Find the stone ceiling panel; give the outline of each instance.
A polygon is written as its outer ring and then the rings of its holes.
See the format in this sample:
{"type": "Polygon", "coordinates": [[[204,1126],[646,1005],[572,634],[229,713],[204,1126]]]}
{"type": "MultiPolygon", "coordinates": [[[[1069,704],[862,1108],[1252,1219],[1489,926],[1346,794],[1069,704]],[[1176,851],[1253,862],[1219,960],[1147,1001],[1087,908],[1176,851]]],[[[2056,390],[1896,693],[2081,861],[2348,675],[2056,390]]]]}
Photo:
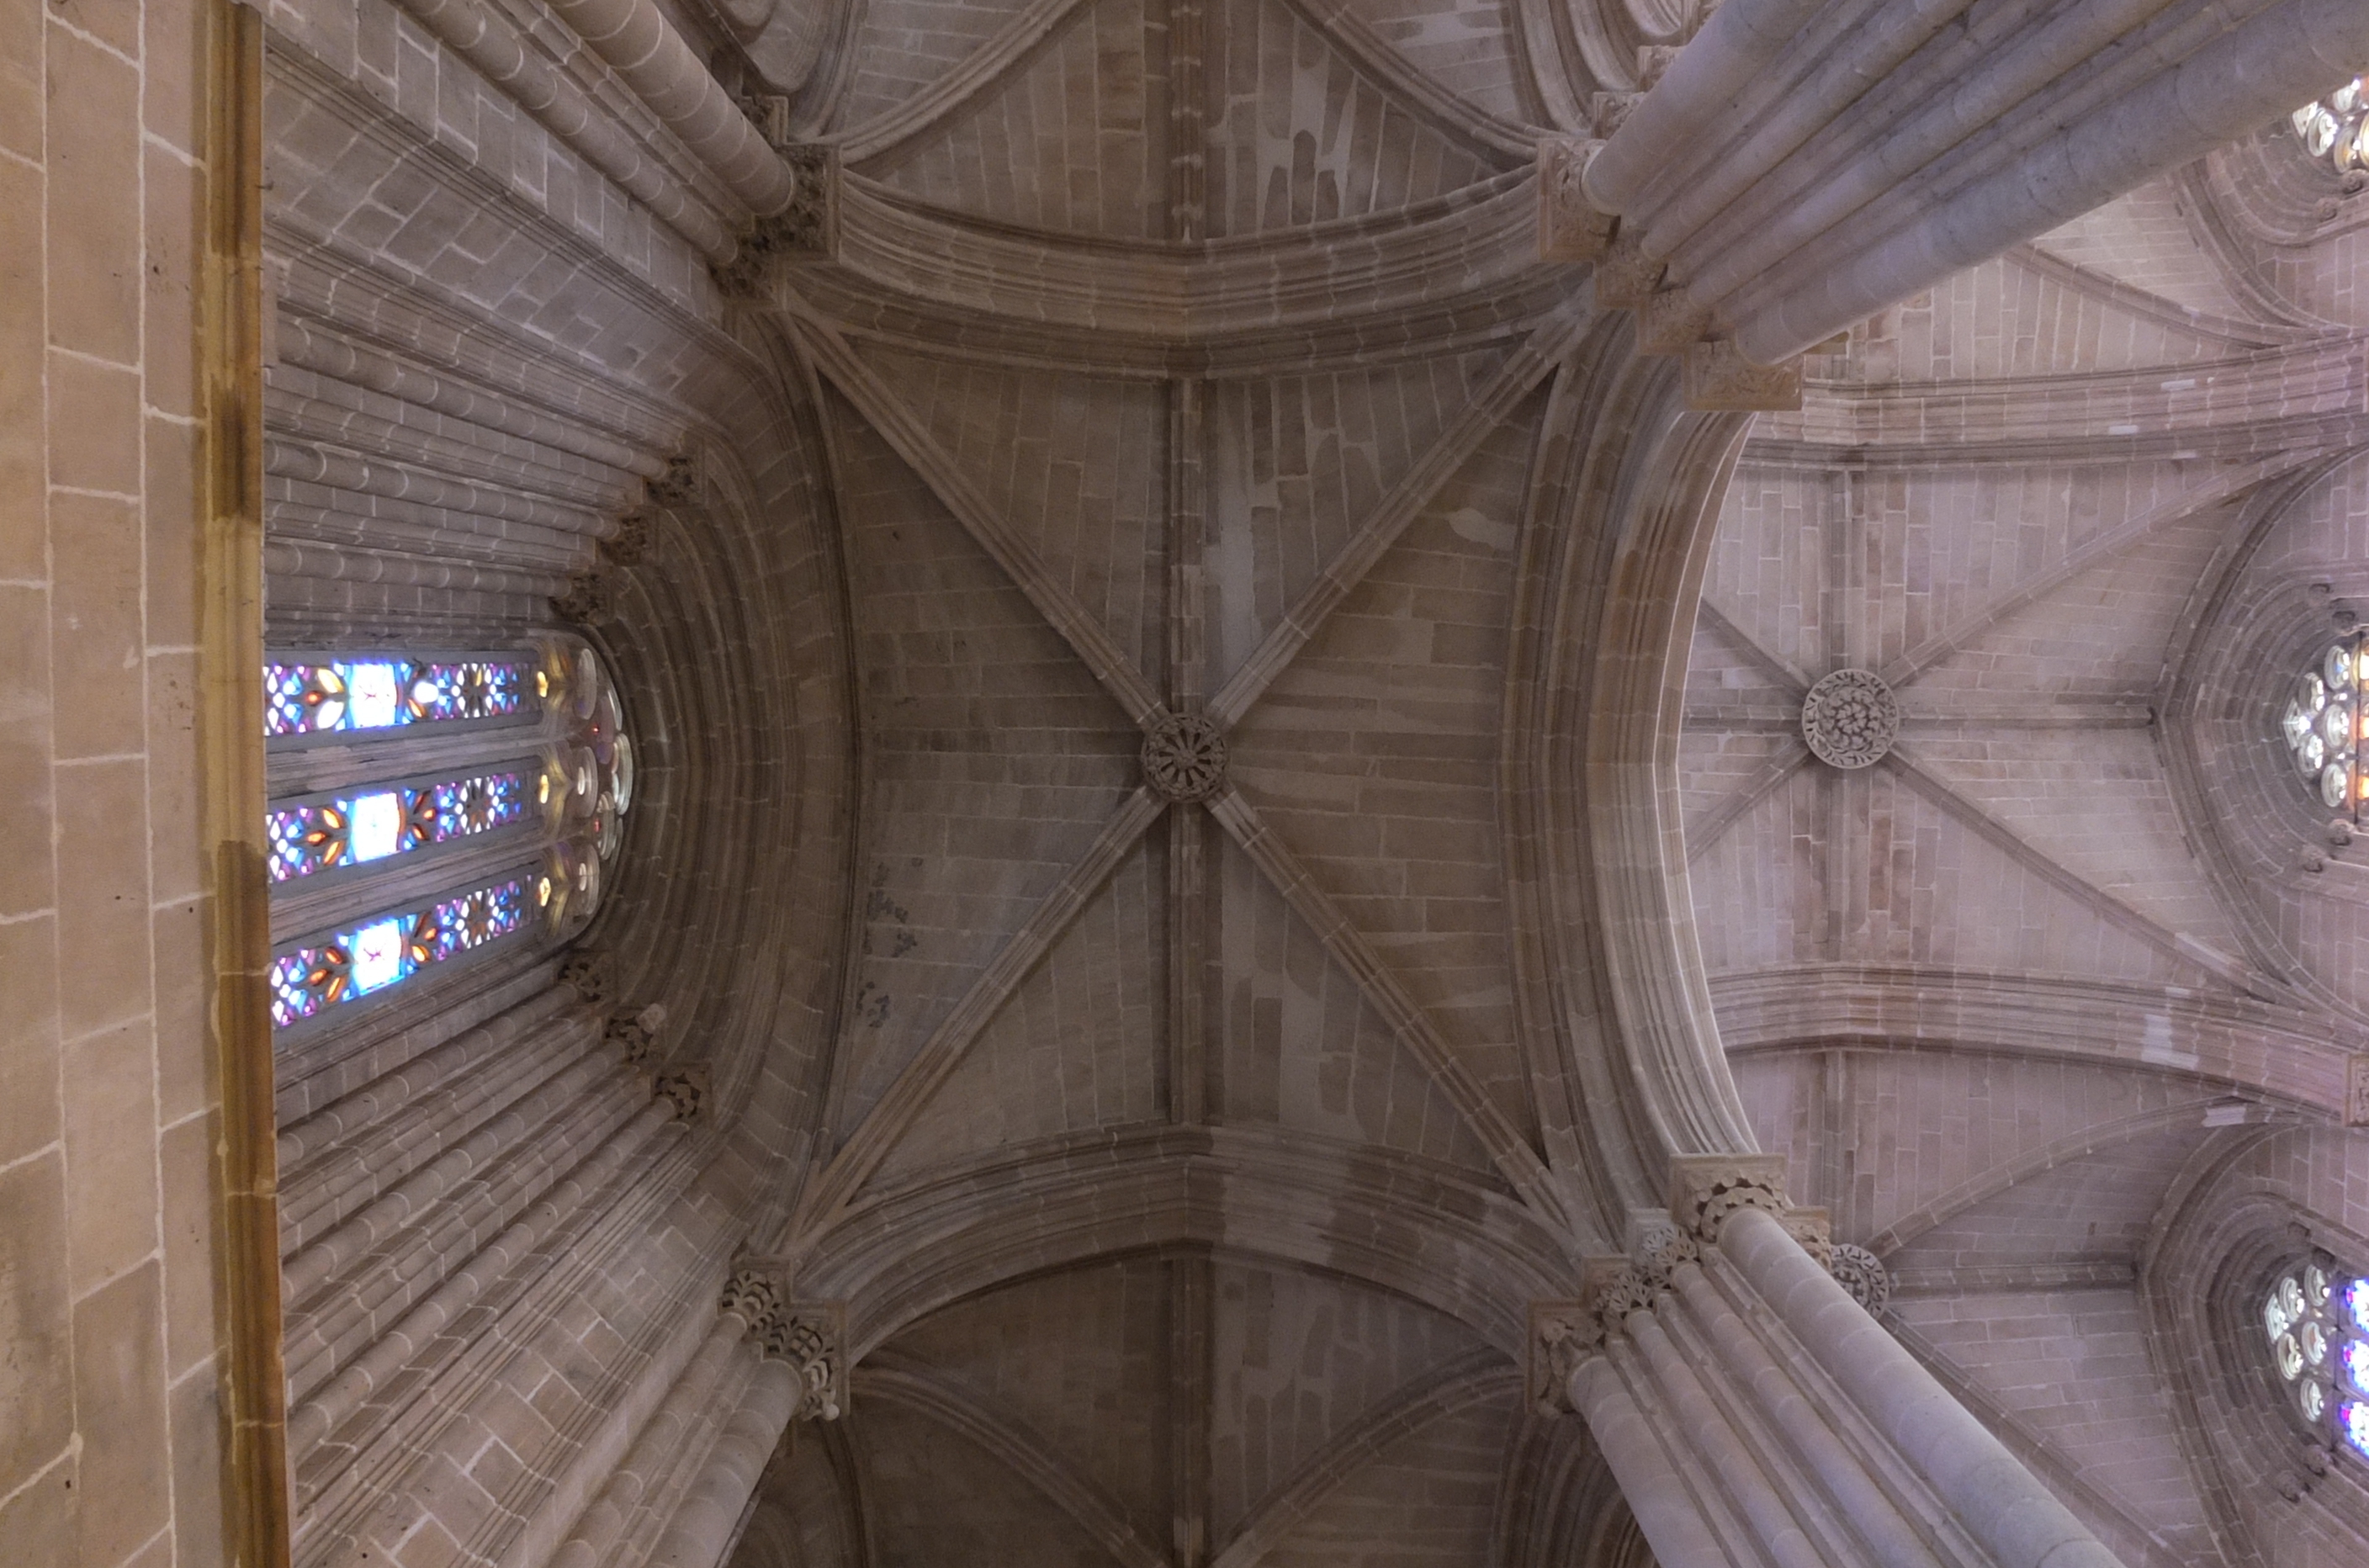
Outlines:
{"type": "Polygon", "coordinates": [[[1234,734],[1232,771],[1239,784],[1390,966],[1517,1128],[1534,1127],[1525,1071],[1515,1040],[1497,795],[1497,761],[1515,545],[1539,401],[1498,429],[1338,607],[1234,734]]]}
{"type": "MultiPolygon", "coordinates": [[[[1135,1256],[1019,1282],[949,1307],[900,1333],[890,1345],[898,1363],[916,1362],[1002,1416],[1016,1422],[1073,1470],[1104,1489],[1148,1539],[1165,1540],[1170,1505],[1169,1448],[1178,1383],[1172,1366],[1176,1269],[1196,1266],[1191,1261],[1135,1256]]],[[[967,1560],[941,1550],[926,1558],[931,1568],[970,1561],[1034,1564],[1032,1555],[967,1560]]]]}
{"type": "Polygon", "coordinates": [[[1706,968],[1712,974],[1764,970],[1814,960],[1827,949],[1826,899],[1819,882],[1825,870],[1821,850],[1826,832],[1817,780],[1811,773],[1797,771],[1734,818],[1713,838],[1710,823],[1688,823],[1690,878],[1697,929],[1706,968]]]}
{"type": "Polygon", "coordinates": [[[1167,506],[1168,395],[1162,384],[930,360],[875,345],[861,349],[1001,515],[1051,568],[1053,579],[1074,595],[1154,682],[1164,668],[1162,568],[1167,506]]]}
{"type": "Polygon", "coordinates": [[[1506,155],[1448,131],[1388,92],[1282,0],[1228,0],[1212,10],[1214,37],[1208,70],[1207,212],[1213,235],[1240,236],[1393,210],[1470,187],[1516,166],[1506,155]]]}
{"type": "Polygon", "coordinates": [[[1218,874],[1219,937],[1214,1018],[1219,1103],[1224,1121],[1275,1125],[1344,1141],[1382,1144],[1466,1167],[1494,1180],[1497,1173],[1486,1150],[1439,1085],[1363,997],[1354,978],[1328,956],[1318,938],[1242,852],[1225,841],[1218,874]]]}
{"type": "Polygon", "coordinates": [[[871,1550],[876,1568],[944,1568],[949,1563],[978,1564],[986,1568],[1129,1568],[986,1448],[923,1415],[886,1401],[872,1401],[852,1421],[864,1463],[871,1550]]]}
{"type": "Polygon", "coordinates": [[[2155,738],[2142,728],[2065,728],[1970,734],[1931,733],[1917,737],[1917,756],[1924,765],[2030,844],[2078,876],[2175,933],[2189,934],[2222,954],[2238,954],[2241,941],[2187,843],[2155,738]]]}
{"type": "Polygon", "coordinates": [[[834,404],[871,777],[868,839],[860,866],[865,922],[833,1093],[844,1137],[990,961],[1088,849],[1135,781],[1136,734],[1065,645],[918,478],[843,404],[834,404]]]}
{"type": "Polygon", "coordinates": [[[1265,1568],[1472,1568],[1493,1561],[1501,1478],[1506,1468],[1509,1436],[1516,1424],[1516,1402],[1509,1387],[1489,1402],[1433,1418],[1399,1440],[1311,1508],[1258,1562],[1265,1568]]]}
{"type": "Polygon", "coordinates": [[[1910,1281],[1926,1275],[1963,1276],[1989,1268],[2108,1265],[2133,1267],[2169,1186],[2210,1133],[2202,1115],[2109,1146],[2040,1172],[1909,1238],[1885,1255],[1888,1267],[1910,1281]]]}
{"type": "Polygon", "coordinates": [[[1517,36],[1519,22],[1513,5],[1505,0],[1348,0],[1338,8],[1366,23],[1409,64],[1486,114],[1518,124],[1537,119],[1525,106],[1528,96],[1517,36]]]}
{"type": "Polygon", "coordinates": [[[1166,230],[1165,141],[1148,74],[1144,0],[1093,0],[1065,19],[1047,42],[1025,54],[1019,64],[913,140],[865,163],[863,172],[911,197],[952,211],[1026,228],[1127,240],[1162,239],[1166,230]]]}
{"type": "Polygon", "coordinates": [[[2033,241],[2033,246],[2064,260],[2106,275],[2187,309],[2231,320],[2243,320],[2251,314],[2230,287],[2219,265],[2200,247],[2184,211],[2176,178],[2168,177],[2149,183],[2033,241]]]}
{"type": "Polygon", "coordinates": [[[835,118],[837,130],[861,132],[969,59],[1029,10],[1024,0],[868,0],[860,7],[851,85],[835,118]]]}
{"type": "Polygon", "coordinates": [[[1446,360],[1402,361],[1317,375],[1210,383],[1206,423],[1209,521],[1203,562],[1212,598],[1210,647],[1212,684],[1229,677],[1347,544],[1386,494],[1436,442],[1508,357],[1494,348],[1446,360]]]}
{"type": "Polygon", "coordinates": [[[1420,1306],[1327,1276],[1282,1271],[1219,1258],[1215,1271],[1209,1468],[1211,1539],[1222,1542],[1330,1444],[1354,1434],[1361,1419],[1418,1379],[1482,1348],[1471,1330],[1420,1306]]]}
{"type": "Polygon", "coordinates": [[[943,1163],[1063,1133],[1156,1120],[1165,1108],[1167,996],[1163,956],[1165,853],[1156,836],[1138,846],[990,1022],[927,1104],[880,1171],[886,1184],[943,1163]]]}

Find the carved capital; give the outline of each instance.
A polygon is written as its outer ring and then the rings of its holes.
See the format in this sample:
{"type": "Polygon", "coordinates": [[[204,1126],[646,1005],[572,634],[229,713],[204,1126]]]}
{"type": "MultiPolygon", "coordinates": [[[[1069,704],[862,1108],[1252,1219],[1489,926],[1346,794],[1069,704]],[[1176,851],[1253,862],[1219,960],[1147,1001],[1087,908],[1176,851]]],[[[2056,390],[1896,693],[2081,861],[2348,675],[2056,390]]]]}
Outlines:
{"type": "Polygon", "coordinates": [[[847,1402],[847,1369],[844,1350],[844,1303],[792,1303],[782,1307],[762,1335],[761,1351],[766,1358],[786,1363],[796,1373],[802,1391],[792,1420],[838,1420],[847,1402]]]}
{"type": "Polygon", "coordinates": [[[1583,183],[1586,165],[1603,144],[1599,140],[1566,136],[1542,137],[1538,147],[1539,257],[1542,261],[1587,262],[1601,258],[1611,240],[1616,220],[1597,211],[1585,198],[1583,183]]]}
{"type": "Polygon", "coordinates": [[[599,548],[602,558],[615,566],[629,567],[637,564],[647,553],[649,538],[649,520],[642,513],[628,513],[619,518],[616,531],[612,536],[601,542],[599,548]]]}
{"type": "Polygon", "coordinates": [[[1536,1301],[1529,1303],[1527,1350],[1526,1388],[1531,1407],[1540,1417],[1552,1418],[1574,1413],[1568,1393],[1569,1380],[1581,1366],[1602,1348],[1606,1333],[1593,1304],[1588,1299],[1536,1301]]]}
{"type": "Polygon", "coordinates": [[[1638,48],[1638,83],[1641,93],[1652,91],[1681,52],[1682,46],[1664,45],[1648,45],[1638,48]]]}
{"type": "Polygon", "coordinates": [[[795,177],[793,197],[782,211],[761,217],[743,233],[732,258],[711,269],[720,292],[734,297],[748,299],[761,295],[777,261],[828,259],[837,251],[840,169],[837,148],[820,143],[791,143],[775,148],[795,177]]]}
{"type": "Polygon", "coordinates": [[[1833,1277],[1870,1313],[1879,1312],[1887,1304],[1892,1288],[1886,1267],[1873,1253],[1854,1243],[1839,1242],[1832,1244],[1826,1265],[1833,1277]]]}
{"type": "Polygon", "coordinates": [[[663,472],[658,475],[644,478],[645,492],[649,504],[659,507],[675,507],[689,504],[698,498],[701,488],[701,471],[696,455],[690,453],[680,453],[668,458],[663,472]]]}
{"type": "Polygon", "coordinates": [[[1679,1156],[1671,1162],[1669,1211],[1678,1230],[1704,1243],[1715,1243],[1726,1218],[1741,1208],[1757,1207],[1783,1220],[1790,1214],[1784,1193],[1784,1158],[1780,1155],[1679,1156]]]}
{"type": "Polygon", "coordinates": [[[1819,1265],[1831,1269],[1835,1246],[1831,1237],[1831,1224],[1828,1211],[1823,1207],[1789,1207],[1780,1219],[1787,1232],[1819,1265]]]}
{"type": "Polygon", "coordinates": [[[1642,92],[1597,91],[1591,96],[1588,108],[1591,129],[1596,138],[1609,140],[1644,96],[1642,92]]]}
{"type": "Polygon", "coordinates": [[[1696,411],[1798,411],[1802,402],[1802,376],[1799,357],[1774,367],[1760,366],[1744,358],[1732,339],[1717,338],[1693,344],[1687,349],[1682,367],[1687,407],[1696,411]]]}
{"type": "Polygon", "coordinates": [[[604,1028],[604,1039],[618,1047],[626,1065],[637,1065],[655,1055],[658,1040],[667,1016],[666,1010],[661,1004],[653,1003],[638,1010],[615,1012],[611,1015],[604,1028]]]}
{"type": "Polygon", "coordinates": [[[704,1064],[693,1064],[657,1077],[652,1085],[654,1099],[670,1104],[677,1118],[686,1122],[695,1120],[706,1100],[709,1084],[708,1071],[704,1064]]]}
{"type": "Polygon", "coordinates": [[[561,620],[573,624],[589,626],[609,619],[613,608],[613,594],[605,572],[596,570],[575,574],[570,578],[565,592],[550,601],[555,614],[561,620]]]}
{"type": "Polygon", "coordinates": [[[578,948],[569,951],[561,961],[556,975],[558,982],[574,990],[582,1002],[597,1006],[609,1001],[611,981],[604,955],[595,949],[578,948]]]}

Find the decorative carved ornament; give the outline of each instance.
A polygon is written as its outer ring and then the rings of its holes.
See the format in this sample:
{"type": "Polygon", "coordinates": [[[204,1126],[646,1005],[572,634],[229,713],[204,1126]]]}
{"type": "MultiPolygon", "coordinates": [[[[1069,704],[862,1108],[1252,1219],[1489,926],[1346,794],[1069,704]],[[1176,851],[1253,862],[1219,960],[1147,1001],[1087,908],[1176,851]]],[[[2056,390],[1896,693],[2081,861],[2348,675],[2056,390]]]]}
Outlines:
{"type": "Polygon", "coordinates": [[[793,1303],[779,1273],[761,1260],[745,1257],[727,1280],[719,1303],[719,1312],[738,1316],[762,1357],[790,1366],[796,1374],[801,1391],[792,1420],[837,1420],[847,1404],[847,1368],[844,1352],[844,1302],[793,1303]]]}
{"type": "Polygon", "coordinates": [[[1714,1156],[1682,1156],[1672,1160],[1669,1212],[1677,1226],[1704,1244],[1715,1244],[1727,1217],[1743,1208],[1757,1207],[1784,1220],[1791,1210],[1784,1195],[1784,1158],[1780,1155],[1718,1155],[1714,1156]]]}
{"type": "Polygon", "coordinates": [[[568,952],[560,963],[556,975],[557,982],[574,989],[583,1002],[597,1006],[607,1001],[610,995],[610,979],[604,955],[594,949],[578,948],[568,952]]]}
{"type": "Polygon", "coordinates": [[[1889,752],[1896,738],[1900,720],[1898,703],[1890,689],[1874,672],[1847,668],[1827,675],[1812,688],[1804,702],[1801,721],[1803,738],[1815,756],[1836,769],[1851,770],[1871,766],[1889,752]]]}
{"type": "Polygon", "coordinates": [[[1880,1311],[1888,1302],[1892,1285],[1885,1266],[1871,1251],[1853,1243],[1832,1243],[1827,1266],[1829,1273],[1859,1304],[1871,1314],[1880,1311]]]}
{"type": "Polygon", "coordinates": [[[1596,210],[1586,200],[1582,184],[1586,165],[1603,144],[1599,140],[1570,136],[1543,137],[1538,146],[1539,255],[1543,262],[1590,262],[1602,258],[1611,239],[1615,219],[1596,210]]]}
{"type": "Polygon", "coordinates": [[[604,1038],[619,1049],[626,1065],[637,1065],[650,1059],[656,1052],[657,1043],[667,1016],[663,1004],[653,1003],[635,1011],[623,1011],[612,1013],[604,1028],[604,1038]]]}
{"type": "Polygon", "coordinates": [[[2369,1052],[2355,1052],[2349,1057],[2345,1104],[2345,1125],[2349,1127],[2369,1126],[2369,1052]]]}
{"type": "Polygon", "coordinates": [[[782,211],[759,218],[742,235],[732,258],[712,269],[720,292],[744,300],[761,294],[777,259],[824,259],[836,254],[839,167],[837,148],[820,143],[792,143],[775,148],[795,177],[792,199],[782,211]]]}
{"type": "Polygon", "coordinates": [[[1732,339],[1722,338],[1693,343],[1685,351],[1682,380],[1687,408],[1696,411],[1796,411],[1802,406],[1802,372],[1799,355],[1777,366],[1764,366],[1745,359],[1732,339]]]}
{"type": "Polygon", "coordinates": [[[1144,778],[1153,790],[1171,801],[1184,803],[1206,801],[1225,788],[1228,755],[1224,738],[1215,725],[1196,714],[1169,717],[1145,735],[1139,755],[1144,778]]]}
{"type": "Polygon", "coordinates": [[[697,1064],[657,1077],[653,1084],[653,1099],[665,1101],[671,1105],[678,1119],[688,1122],[696,1118],[705,1101],[708,1085],[708,1074],[704,1064],[697,1064]]]}
{"type": "Polygon", "coordinates": [[[560,620],[575,625],[590,626],[609,619],[613,608],[613,593],[605,574],[594,570],[571,576],[566,592],[550,601],[554,612],[560,620]]]}

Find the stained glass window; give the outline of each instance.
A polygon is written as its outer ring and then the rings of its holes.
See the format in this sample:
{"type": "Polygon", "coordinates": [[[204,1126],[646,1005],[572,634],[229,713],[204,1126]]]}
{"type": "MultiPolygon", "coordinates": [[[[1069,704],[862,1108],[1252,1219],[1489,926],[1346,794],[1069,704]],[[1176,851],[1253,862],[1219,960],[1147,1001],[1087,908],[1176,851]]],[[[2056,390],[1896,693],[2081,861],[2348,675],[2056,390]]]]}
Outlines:
{"type": "Polygon", "coordinates": [[[593,650],[576,637],[552,636],[518,650],[436,657],[278,655],[264,666],[273,766],[321,783],[271,801],[266,820],[269,877],[283,895],[303,894],[303,926],[334,933],[282,950],[271,972],[275,1023],[282,1028],[396,985],[424,967],[513,933],[565,941],[582,930],[600,906],[635,794],[635,757],[618,694],[593,650]],[[474,889],[421,908],[380,879],[390,862],[435,845],[452,845],[449,879],[474,889]],[[368,754],[283,744],[303,736],[391,730],[368,754]],[[509,719],[516,723],[429,732],[425,727],[452,721],[509,719]],[[349,873],[305,889],[303,880],[332,870],[349,873]],[[348,782],[359,764],[375,776],[348,782]]]}
{"type": "Polygon", "coordinates": [[[388,788],[276,806],[267,819],[272,880],[284,881],[346,865],[359,864],[529,820],[532,790],[527,769],[509,769],[438,782],[388,788]]]}
{"type": "Polygon", "coordinates": [[[2334,1276],[2324,1258],[2288,1268],[2265,1289],[2260,1312],[2271,1365],[2298,1419],[2329,1436],[2336,1445],[2369,1461],[2369,1277],[2334,1276]]]}
{"type": "Polygon", "coordinates": [[[2315,157],[2325,160],[2341,172],[2369,166],[2369,77],[2356,77],[2328,97],[2297,109],[2290,119],[2306,149],[2315,157]]]}
{"type": "Polygon", "coordinates": [[[418,909],[383,914],[322,940],[291,948],[276,956],[270,975],[274,1024],[281,1028],[388,987],[424,968],[525,929],[536,909],[530,875],[521,874],[418,909]]]}
{"type": "Polygon", "coordinates": [[[268,737],[381,729],[412,724],[507,717],[533,712],[536,672],[530,658],[512,659],[414,660],[402,658],[276,662],[266,664],[266,732],[268,737]]]}
{"type": "Polygon", "coordinates": [[[2358,820],[2369,784],[2369,773],[2362,765],[2363,742],[2369,728],[2369,712],[2363,709],[2364,662],[2369,662],[2369,649],[2356,634],[2329,647],[2315,665],[2297,677],[2282,715],[2281,732],[2299,775],[2323,806],[2358,820]]]}

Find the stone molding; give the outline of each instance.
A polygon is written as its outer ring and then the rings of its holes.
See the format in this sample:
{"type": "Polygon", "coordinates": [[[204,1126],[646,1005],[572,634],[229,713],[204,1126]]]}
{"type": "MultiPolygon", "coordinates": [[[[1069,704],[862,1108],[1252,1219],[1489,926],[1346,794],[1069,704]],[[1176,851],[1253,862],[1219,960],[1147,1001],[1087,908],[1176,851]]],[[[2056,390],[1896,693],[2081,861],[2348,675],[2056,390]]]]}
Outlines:
{"type": "Polygon", "coordinates": [[[788,1365],[797,1376],[801,1392],[791,1420],[837,1420],[847,1406],[848,1369],[844,1352],[845,1302],[797,1302],[790,1299],[784,1271],[766,1259],[744,1258],[737,1264],[721,1292],[718,1312],[739,1316],[747,1325],[746,1333],[762,1358],[788,1365]]]}
{"type": "Polygon", "coordinates": [[[1222,792],[1227,783],[1228,750],[1222,734],[1215,723],[1197,714],[1167,716],[1146,734],[1139,755],[1146,784],[1164,798],[1175,803],[1195,803],[1207,800],[1222,792]]]}
{"type": "Polygon", "coordinates": [[[1871,766],[1890,751],[1896,739],[1900,722],[1900,707],[1889,685],[1874,673],[1859,668],[1837,670],[1817,681],[1804,697],[1800,724],[1805,743],[1819,760],[1837,769],[1854,770],[1871,766]]]}

